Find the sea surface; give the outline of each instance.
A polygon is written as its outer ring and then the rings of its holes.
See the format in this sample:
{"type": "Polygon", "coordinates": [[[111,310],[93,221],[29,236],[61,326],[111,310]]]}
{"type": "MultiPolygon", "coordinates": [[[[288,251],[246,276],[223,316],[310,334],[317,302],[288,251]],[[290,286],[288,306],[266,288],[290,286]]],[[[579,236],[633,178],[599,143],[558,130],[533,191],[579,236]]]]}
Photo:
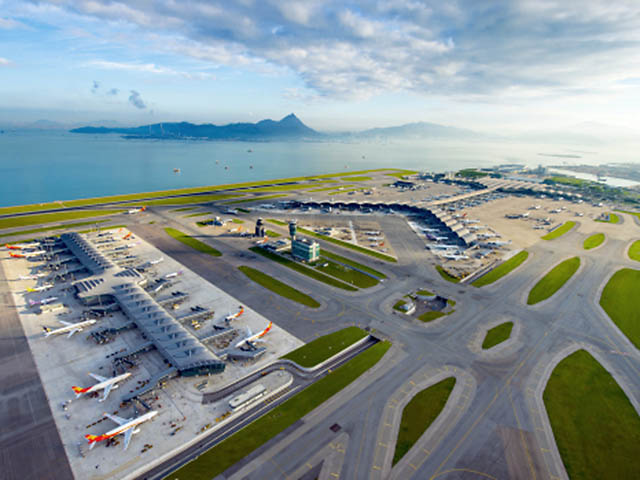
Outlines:
{"type": "MultiPolygon", "coordinates": [[[[124,139],[117,135],[87,135],[56,131],[6,131],[0,134],[0,206],[16,205],[179,188],[273,179],[296,176],[390,167],[413,169],[424,171],[449,171],[463,168],[513,163],[520,163],[532,166],[558,164],[559,159],[540,157],[541,145],[510,142],[491,143],[476,141],[374,141],[362,143],[318,142],[274,142],[190,141],[124,139]],[[181,169],[179,174],[174,173],[174,168],[181,169]]],[[[590,158],[582,158],[575,163],[603,163],[609,161],[621,161],[619,156],[606,156],[601,153],[590,158]]],[[[555,151],[566,151],[566,147],[557,147],[555,151]]],[[[544,144],[544,151],[554,148],[544,144]]]]}

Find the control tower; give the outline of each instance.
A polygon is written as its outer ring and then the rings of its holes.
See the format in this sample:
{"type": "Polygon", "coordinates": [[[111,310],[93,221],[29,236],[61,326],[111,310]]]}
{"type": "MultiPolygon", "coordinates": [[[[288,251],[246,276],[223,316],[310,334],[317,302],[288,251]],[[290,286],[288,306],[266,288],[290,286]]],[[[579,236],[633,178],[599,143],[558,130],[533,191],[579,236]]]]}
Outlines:
{"type": "Polygon", "coordinates": [[[289,232],[292,242],[295,238],[297,233],[297,220],[294,219],[289,221],[289,232]]]}
{"type": "Polygon", "coordinates": [[[262,218],[258,218],[256,223],[255,230],[255,236],[261,238],[265,237],[265,229],[264,225],[263,220],[262,218]]]}

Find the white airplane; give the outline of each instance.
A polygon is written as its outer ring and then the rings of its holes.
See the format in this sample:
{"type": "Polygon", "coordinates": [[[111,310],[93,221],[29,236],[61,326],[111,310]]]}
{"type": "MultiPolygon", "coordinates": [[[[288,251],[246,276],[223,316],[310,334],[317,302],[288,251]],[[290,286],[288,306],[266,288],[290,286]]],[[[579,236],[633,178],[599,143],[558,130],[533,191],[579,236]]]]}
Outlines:
{"type": "Polygon", "coordinates": [[[106,400],[111,390],[118,388],[117,382],[124,380],[132,374],[129,372],[110,378],[103,377],[99,375],[89,372],[89,375],[99,382],[93,386],[84,388],[76,386],[72,386],[72,389],[75,393],[78,399],[82,394],[94,392],[101,390],[103,390],[103,395],[99,402],[102,402],[106,400]]]}
{"type": "Polygon", "coordinates": [[[258,341],[271,330],[272,326],[272,322],[270,321],[266,328],[262,331],[256,334],[252,334],[252,333],[249,327],[247,327],[247,336],[235,344],[234,348],[240,348],[246,344],[250,345],[258,341]]]}
{"type": "Polygon", "coordinates": [[[27,275],[20,275],[19,278],[21,280],[37,280],[38,278],[42,278],[48,275],[49,274],[43,273],[35,273],[37,274],[27,275]]]}
{"type": "Polygon", "coordinates": [[[158,259],[149,261],[150,266],[151,265],[155,265],[160,263],[165,260],[164,259],[163,257],[159,257],[158,259]]]}
{"type": "Polygon", "coordinates": [[[225,318],[224,320],[227,322],[231,322],[231,321],[236,319],[240,317],[244,312],[244,308],[241,304],[239,307],[239,311],[234,314],[229,313],[225,318]]]}
{"type": "Polygon", "coordinates": [[[10,257],[17,258],[29,258],[41,255],[47,252],[44,250],[35,250],[37,251],[32,251],[21,253],[10,253],[10,257]]]}
{"type": "Polygon", "coordinates": [[[177,271],[179,272],[174,272],[167,274],[166,274],[164,278],[168,279],[176,277],[182,274],[182,271],[177,271]]]}
{"type": "Polygon", "coordinates": [[[69,338],[75,333],[82,330],[86,327],[90,326],[96,323],[96,319],[91,319],[76,323],[67,322],[62,320],[58,321],[65,326],[57,329],[52,329],[48,327],[43,327],[45,337],[66,333],[68,333],[67,339],[69,338]]]}
{"type": "Polygon", "coordinates": [[[29,303],[30,306],[45,305],[49,303],[51,303],[59,299],[57,298],[59,297],[50,297],[37,301],[31,300],[30,298],[29,303]]]}
{"type": "Polygon", "coordinates": [[[40,246],[39,243],[31,243],[27,244],[18,244],[14,245],[6,244],[5,245],[6,248],[12,250],[20,250],[24,249],[35,248],[40,246]]]}
{"type": "Polygon", "coordinates": [[[462,260],[470,258],[466,255],[448,254],[445,254],[441,255],[445,258],[453,260],[462,260]]]}
{"type": "Polygon", "coordinates": [[[107,440],[121,434],[125,434],[124,447],[124,451],[128,448],[131,438],[134,433],[139,433],[139,429],[135,428],[154,417],[159,413],[156,411],[150,411],[136,418],[129,419],[125,419],[115,415],[104,413],[104,416],[110,419],[119,425],[119,426],[101,435],[94,435],[88,434],[84,436],[87,439],[91,450],[95,445],[96,443],[105,440],[107,440]]]}
{"type": "Polygon", "coordinates": [[[126,213],[131,214],[135,214],[146,211],[146,206],[142,206],[144,207],[131,209],[126,213]]]}
{"type": "Polygon", "coordinates": [[[457,249],[460,247],[457,245],[451,245],[433,244],[428,244],[427,247],[433,250],[442,250],[457,249]]]}
{"type": "Polygon", "coordinates": [[[27,288],[27,292],[33,293],[34,292],[39,292],[48,290],[54,287],[54,285],[49,283],[39,286],[32,288],[27,288]]]}

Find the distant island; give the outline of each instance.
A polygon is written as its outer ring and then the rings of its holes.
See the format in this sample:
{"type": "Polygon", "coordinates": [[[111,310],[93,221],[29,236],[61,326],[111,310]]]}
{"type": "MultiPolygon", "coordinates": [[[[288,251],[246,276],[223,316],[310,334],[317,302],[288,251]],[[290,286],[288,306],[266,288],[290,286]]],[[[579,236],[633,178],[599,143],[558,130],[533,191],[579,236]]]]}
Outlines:
{"type": "Polygon", "coordinates": [[[291,139],[315,139],[323,135],[302,123],[293,113],[277,121],[268,119],[253,123],[235,123],[219,126],[212,124],[195,124],[186,122],[170,123],[159,123],[135,127],[83,127],[69,130],[73,133],[92,134],[121,134],[126,138],[171,139],[201,139],[224,140],[268,140],[291,139]]]}
{"type": "Polygon", "coordinates": [[[371,129],[358,132],[321,133],[305,125],[295,114],[292,113],[278,121],[267,119],[254,123],[234,123],[225,125],[203,124],[196,124],[185,122],[159,123],[134,127],[85,126],[69,130],[73,133],[90,134],[121,134],[124,138],[137,139],[196,139],[219,140],[255,141],[286,140],[337,140],[341,141],[395,138],[412,138],[416,139],[433,138],[449,139],[476,138],[481,137],[477,132],[425,122],[410,123],[398,126],[371,129]]]}

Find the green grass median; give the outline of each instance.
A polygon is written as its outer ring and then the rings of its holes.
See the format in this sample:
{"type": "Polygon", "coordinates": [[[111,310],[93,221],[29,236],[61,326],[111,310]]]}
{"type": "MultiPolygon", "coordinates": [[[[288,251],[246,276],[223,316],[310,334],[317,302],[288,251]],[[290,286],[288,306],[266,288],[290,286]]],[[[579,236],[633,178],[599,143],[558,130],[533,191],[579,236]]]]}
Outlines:
{"type": "Polygon", "coordinates": [[[267,289],[283,297],[309,307],[312,308],[318,308],[321,304],[311,297],[292,287],[266,274],[247,266],[239,266],[239,270],[252,280],[267,289]]]}
{"type": "Polygon", "coordinates": [[[426,323],[433,321],[446,315],[448,314],[441,311],[433,310],[435,311],[429,311],[422,314],[418,316],[418,319],[426,323]]]}
{"type": "Polygon", "coordinates": [[[223,255],[219,251],[212,247],[184,233],[172,228],[168,227],[164,229],[166,233],[173,237],[173,238],[194,249],[198,251],[209,255],[217,257],[223,255]]]}
{"type": "Polygon", "coordinates": [[[266,230],[265,233],[267,237],[272,238],[276,238],[281,237],[281,234],[278,233],[271,230],[266,230]]]}
{"type": "Polygon", "coordinates": [[[0,219],[0,229],[14,228],[18,227],[38,225],[66,221],[71,220],[101,217],[123,213],[125,210],[81,210],[77,211],[62,212],[42,214],[35,214],[16,217],[4,218],[0,219]]]}
{"type": "Polygon", "coordinates": [[[442,267],[440,265],[436,265],[436,269],[442,278],[452,283],[459,283],[460,279],[455,277],[450,274],[442,267]]]}
{"type": "Polygon", "coordinates": [[[348,291],[357,291],[357,288],[308,267],[300,263],[278,254],[270,252],[263,248],[259,247],[250,247],[251,251],[265,257],[291,269],[328,285],[348,291]]]}
{"type": "Polygon", "coordinates": [[[640,284],[640,270],[626,268],[617,271],[608,282],[603,290],[600,301],[602,307],[612,320],[637,348],[640,348],[640,303],[638,300],[638,287],[640,284]]]}
{"type": "Polygon", "coordinates": [[[605,239],[605,237],[604,233],[598,233],[593,235],[592,235],[586,239],[585,239],[583,243],[583,247],[585,250],[589,250],[597,247],[603,243],[605,239]]]}
{"type": "Polygon", "coordinates": [[[595,221],[603,223],[610,223],[615,224],[619,223],[620,219],[619,216],[613,213],[608,213],[608,220],[606,220],[596,219],[595,221]]]}
{"type": "Polygon", "coordinates": [[[318,262],[316,269],[321,272],[341,280],[348,284],[354,285],[359,288],[369,288],[376,285],[380,282],[372,277],[347,266],[342,265],[330,260],[324,259],[318,262]]]}
{"type": "Polygon", "coordinates": [[[360,328],[352,326],[318,338],[291,352],[282,357],[294,361],[300,366],[308,368],[313,367],[323,362],[368,335],[368,333],[360,328]]]}
{"type": "Polygon", "coordinates": [[[528,251],[523,250],[487,273],[473,282],[472,285],[476,287],[482,287],[493,283],[506,275],[522,264],[527,259],[529,255],[528,251]]]}
{"type": "Polygon", "coordinates": [[[285,197],[288,195],[286,194],[274,194],[276,195],[261,196],[248,198],[226,202],[227,205],[236,204],[240,204],[252,202],[256,202],[269,200],[279,198],[285,197]]]}
{"type": "Polygon", "coordinates": [[[546,386],[543,397],[557,446],[569,478],[573,480],[589,479],[612,480],[637,478],[640,471],[640,457],[638,449],[640,445],[640,418],[624,392],[609,373],[586,350],[579,350],[562,360],[553,371],[546,386]]]}
{"type": "Polygon", "coordinates": [[[580,257],[574,257],[560,263],[549,272],[533,287],[528,296],[527,304],[532,305],[547,299],[554,294],[570,279],[580,266],[580,257]]]}
{"type": "Polygon", "coordinates": [[[551,232],[541,238],[544,240],[552,240],[558,238],[563,235],[570,231],[576,224],[576,223],[572,221],[568,221],[551,232]]]}
{"type": "Polygon", "coordinates": [[[640,240],[638,240],[633,243],[630,247],[628,253],[630,259],[640,262],[640,240]]]}
{"type": "Polygon", "coordinates": [[[501,324],[488,330],[482,344],[482,349],[489,349],[509,339],[514,325],[514,323],[510,321],[501,324]]]}
{"type": "Polygon", "coordinates": [[[456,377],[449,377],[421,391],[412,398],[403,410],[392,465],[394,465],[408,452],[415,443],[435,420],[444,408],[449,397],[455,385],[456,381],[456,377]]]}
{"type": "Polygon", "coordinates": [[[165,478],[173,480],[209,480],[223,472],[320,405],[347,386],[376,364],[384,355],[392,344],[385,341],[376,344],[355,357],[255,421],[165,478]]]}

